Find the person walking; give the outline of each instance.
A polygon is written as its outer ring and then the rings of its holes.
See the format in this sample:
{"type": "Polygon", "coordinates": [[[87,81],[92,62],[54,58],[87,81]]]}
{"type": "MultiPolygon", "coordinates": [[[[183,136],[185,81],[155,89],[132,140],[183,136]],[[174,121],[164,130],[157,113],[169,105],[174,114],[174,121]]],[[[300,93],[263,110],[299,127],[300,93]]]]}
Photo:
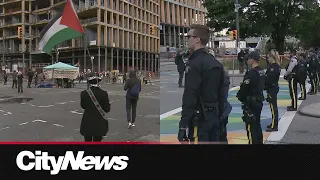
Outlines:
{"type": "Polygon", "coordinates": [[[89,87],[88,89],[81,92],[81,106],[84,110],[84,111],[80,127],[80,132],[86,142],[100,142],[107,133],[109,131],[108,120],[106,116],[108,112],[110,112],[111,106],[110,108],[110,103],[107,91],[102,90],[97,83],[102,79],[99,77],[91,75],[88,79],[89,87]]]}
{"type": "Polygon", "coordinates": [[[8,79],[6,71],[4,71],[4,85],[7,85],[7,79],[8,79]]]}
{"type": "Polygon", "coordinates": [[[175,64],[177,65],[177,69],[179,74],[179,79],[178,83],[180,88],[183,87],[182,82],[184,75],[185,68],[185,64],[183,60],[182,51],[181,49],[178,49],[177,54],[175,58],[175,64]]]}
{"type": "Polygon", "coordinates": [[[124,86],[124,90],[127,91],[126,96],[126,109],[128,125],[128,128],[135,127],[136,114],[137,104],[139,97],[139,96],[141,89],[141,81],[137,78],[136,73],[135,71],[131,71],[129,74],[129,78],[126,82],[124,86]]]}

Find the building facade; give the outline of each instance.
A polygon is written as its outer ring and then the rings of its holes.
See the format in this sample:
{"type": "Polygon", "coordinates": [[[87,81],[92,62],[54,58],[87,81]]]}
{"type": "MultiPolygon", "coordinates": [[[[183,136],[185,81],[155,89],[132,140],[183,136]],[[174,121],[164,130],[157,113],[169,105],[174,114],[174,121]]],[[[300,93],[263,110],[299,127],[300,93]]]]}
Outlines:
{"type": "Polygon", "coordinates": [[[123,73],[133,66],[138,70],[145,70],[155,72],[159,72],[160,35],[159,24],[160,26],[160,4],[159,0],[73,0],[74,5],[83,26],[87,35],[60,44],[53,52],[51,57],[38,51],[39,36],[41,31],[50,20],[63,11],[66,0],[0,0],[0,37],[0,52],[2,55],[1,63],[5,62],[6,67],[11,70],[25,66],[27,68],[41,67],[50,64],[55,61],[65,62],[73,65],[80,64],[80,70],[88,69],[92,69],[97,72],[109,70],[118,70],[123,73]],[[18,39],[18,27],[22,27],[22,37],[18,39]],[[155,33],[151,34],[151,28],[152,24],[155,28],[155,33]]]}
{"type": "Polygon", "coordinates": [[[187,39],[186,34],[189,30],[189,26],[192,24],[201,24],[206,25],[206,20],[205,18],[206,14],[206,10],[203,5],[203,0],[160,0],[161,17],[160,18],[161,23],[160,26],[160,39],[161,51],[162,53],[167,46],[175,48],[187,47],[187,39]]]}

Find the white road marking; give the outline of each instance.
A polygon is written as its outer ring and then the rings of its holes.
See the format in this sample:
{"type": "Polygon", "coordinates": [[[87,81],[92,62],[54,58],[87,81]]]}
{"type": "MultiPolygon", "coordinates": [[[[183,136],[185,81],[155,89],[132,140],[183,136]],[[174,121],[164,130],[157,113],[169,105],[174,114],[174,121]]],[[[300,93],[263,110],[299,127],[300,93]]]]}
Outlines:
{"type": "Polygon", "coordinates": [[[11,115],[12,113],[11,112],[7,112],[7,114],[11,115]]]}
{"type": "Polygon", "coordinates": [[[48,121],[41,120],[37,119],[39,120],[34,120],[31,122],[39,122],[46,123],[48,121]]]}
{"type": "Polygon", "coordinates": [[[182,111],[182,107],[177,108],[175,109],[160,115],[160,120],[162,120],[170,116],[178,113],[182,111]]]}
{"type": "Polygon", "coordinates": [[[44,108],[53,107],[55,105],[49,105],[45,106],[37,106],[40,108],[44,108]]]}
{"type": "Polygon", "coordinates": [[[180,93],[177,91],[167,91],[165,92],[172,93],[180,93]]]}
{"type": "Polygon", "coordinates": [[[110,101],[110,104],[114,102],[115,101],[110,101]]]}
{"type": "Polygon", "coordinates": [[[70,111],[71,113],[78,114],[82,115],[84,113],[77,112],[77,110],[73,110],[75,111],[70,111]]]}
{"type": "Polygon", "coordinates": [[[23,105],[27,103],[21,103],[23,105]]]}
{"type": "Polygon", "coordinates": [[[18,125],[24,125],[29,123],[27,122],[25,122],[18,125]]]}
{"type": "Polygon", "coordinates": [[[29,105],[34,107],[36,105],[30,104],[29,105]]]}
{"type": "Polygon", "coordinates": [[[65,126],[58,124],[53,124],[54,126],[63,127],[65,126]]]}
{"type": "Polygon", "coordinates": [[[80,129],[73,129],[76,131],[80,131],[80,129]]]}
{"type": "Polygon", "coordinates": [[[3,127],[5,128],[0,128],[0,130],[4,130],[9,128],[11,127],[3,127]]]}
{"type": "Polygon", "coordinates": [[[112,118],[108,118],[108,120],[117,120],[113,118],[112,118]]]}
{"type": "Polygon", "coordinates": [[[76,102],[74,101],[68,101],[71,103],[76,102]]]}
{"type": "Polygon", "coordinates": [[[0,110],[0,112],[4,112],[6,111],[0,110]]]}
{"type": "MultiPolygon", "coordinates": [[[[283,138],[287,131],[294,117],[297,112],[298,111],[287,111],[281,118],[279,121],[278,127],[278,131],[272,132],[271,132],[266,141],[268,142],[268,141],[272,142],[279,141],[283,138]]],[[[298,100],[297,106],[297,110],[298,109],[303,101],[304,100],[298,100]]],[[[312,85],[308,84],[306,86],[306,92],[308,92],[312,85]]],[[[301,92],[300,92],[298,97],[301,96],[301,92]]]]}
{"type": "Polygon", "coordinates": [[[118,102],[121,100],[116,100],[118,102]]]}
{"type": "Polygon", "coordinates": [[[67,103],[65,102],[60,102],[62,103],[58,103],[56,104],[61,104],[62,105],[67,103]]]}

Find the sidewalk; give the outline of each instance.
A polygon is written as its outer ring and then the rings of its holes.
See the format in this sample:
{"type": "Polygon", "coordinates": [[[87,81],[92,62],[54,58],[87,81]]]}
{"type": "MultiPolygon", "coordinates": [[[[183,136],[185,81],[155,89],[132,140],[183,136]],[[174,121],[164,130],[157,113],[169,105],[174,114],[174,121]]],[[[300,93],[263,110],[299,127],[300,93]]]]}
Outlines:
{"type": "Polygon", "coordinates": [[[303,105],[304,106],[300,108],[298,112],[302,115],[307,116],[313,117],[320,118],[320,96],[318,92],[318,95],[307,95],[307,99],[304,101],[303,105]]]}

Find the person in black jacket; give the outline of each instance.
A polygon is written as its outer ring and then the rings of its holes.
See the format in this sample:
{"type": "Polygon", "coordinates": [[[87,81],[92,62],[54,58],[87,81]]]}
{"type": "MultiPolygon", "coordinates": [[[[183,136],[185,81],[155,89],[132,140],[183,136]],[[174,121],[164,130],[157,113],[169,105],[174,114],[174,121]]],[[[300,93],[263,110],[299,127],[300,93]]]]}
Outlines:
{"type": "Polygon", "coordinates": [[[242,49],[238,54],[237,56],[239,64],[239,70],[240,74],[243,74],[244,70],[244,57],[245,53],[242,49]]]}
{"type": "Polygon", "coordinates": [[[12,74],[12,78],[13,84],[12,85],[12,89],[15,88],[17,88],[17,73],[15,69],[12,74]]]}
{"type": "Polygon", "coordinates": [[[27,88],[31,88],[32,80],[34,76],[34,72],[30,69],[28,73],[28,84],[27,88]]]}
{"type": "Polygon", "coordinates": [[[271,50],[268,55],[269,66],[266,72],[265,87],[266,92],[267,90],[267,96],[266,101],[269,102],[270,109],[272,114],[272,120],[270,125],[268,125],[266,131],[269,132],[278,131],[278,121],[279,117],[278,108],[277,102],[278,104],[277,95],[279,91],[279,79],[281,71],[280,62],[280,58],[279,53],[275,50],[271,50]]]}
{"type": "Polygon", "coordinates": [[[195,24],[190,26],[190,29],[188,33],[188,47],[190,51],[190,56],[186,64],[185,85],[182,101],[182,106],[181,119],[179,123],[178,138],[179,142],[191,141],[192,143],[213,142],[220,142],[220,130],[222,122],[222,115],[224,111],[225,93],[222,88],[224,83],[224,72],[223,65],[214,57],[206,51],[205,47],[209,40],[209,29],[206,25],[195,24]]]}
{"type": "Polygon", "coordinates": [[[136,73],[135,71],[131,71],[129,74],[129,78],[126,82],[124,86],[124,90],[127,91],[126,96],[126,109],[128,125],[128,128],[135,127],[136,112],[138,99],[139,99],[139,93],[141,90],[141,81],[137,78],[136,73]],[[131,113],[132,110],[132,115],[131,113]]]}
{"type": "Polygon", "coordinates": [[[110,104],[109,100],[108,93],[99,87],[98,82],[101,81],[101,78],[91,75],[88,79],[89,86],[88,90],[81,91],[81,106],[84,110],[80,128],[80,132],[84,137],[85,141],[93,142],[91,141],[97,142],[102,141],[103,136],[105,136],[109,130],[108,125],[108,121],[106,117],[106,113],[110,112],[110,104]],[[90,89],[93,94],[94,94],[94,98],[104,112],[99,112],[98,107],[94,103],[93,99],[90,97],[89,93],[90,89]]]}
{"type": "Polygon", "coordinates": [[[179,87],[183,87],[182,82],[184,76],[185,66],[185,62],[184,64],[182,53],[180,48],[177,52],[177,54],[175,58],[175,63],[177,66],[177,70],[179,74],[179,82],[178,80],[179,87]]]}

